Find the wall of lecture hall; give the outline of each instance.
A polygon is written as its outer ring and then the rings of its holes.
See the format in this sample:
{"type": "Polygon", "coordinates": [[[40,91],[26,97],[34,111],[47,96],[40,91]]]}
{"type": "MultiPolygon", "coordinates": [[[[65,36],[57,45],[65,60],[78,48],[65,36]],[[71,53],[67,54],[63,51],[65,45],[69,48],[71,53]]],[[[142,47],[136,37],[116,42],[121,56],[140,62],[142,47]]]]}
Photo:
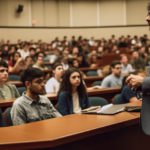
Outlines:
{"type": "Polygon", "coordinates": [[[77,37],[81,35],[84,37],[89,38],[93,36],[97,39],[103,37],[107,39],[113,34],[115,34],[117,38],[122,35],[126,35],[130,34],[132,36],[136,35],[141,36],[149,33],[148,26],[126,27],[95,28],[101,26],[112,26],[135,25],[142,25],[146,24],[145,17],[146,19],[147,12],[146,8],[148,0],[87,0],[71,0],[73,1],[65,0],[5,0],[0,0],[0,26],[4,26],[0,30],[0,39],[8,40],[9,38],[14,44],[18,39],[27,40],[34,39],[36,42],[39,38],[44,40],[42,41],[49,42],[57,36],[61,39],[65,35],[67,35],[69,40],[73,34],[77,37]],[[19,14],[15,13],[19,4],[24,5],[23,11],[19,14]],[[94,27],[92,28],[43,28],[45,27],[94,27]],[[25,27],[44,27],[42,28],[11,28],[12,26],[25,27]],[[36,24],[32,25],[32,20],[36,20],[36,24]],[[10,28],[5,28],[9,26],[10,28]]]}

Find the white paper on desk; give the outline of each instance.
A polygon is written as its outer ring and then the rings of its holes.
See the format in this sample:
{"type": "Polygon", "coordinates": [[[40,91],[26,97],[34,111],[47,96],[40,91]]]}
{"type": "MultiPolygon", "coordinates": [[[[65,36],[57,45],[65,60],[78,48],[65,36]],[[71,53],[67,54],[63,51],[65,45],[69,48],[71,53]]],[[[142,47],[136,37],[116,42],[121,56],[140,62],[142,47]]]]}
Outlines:
{"type": "Polygon", "coordinates": [[[104,106],[103,106],[101,110],[96,113],[101,114],[109,114],[107,115],[112,114],[116,114],[116,113],[124,111],[124,110],[126,106],[125,104],[120,104],[112,105],[114,104],[109,104],[104,106]]]}
{"type": "Polygon", "coordinates": [[[96,113],[100,113],[104,110],[108,108],[114,104],[108,104],[104,106],[96,113]]]}

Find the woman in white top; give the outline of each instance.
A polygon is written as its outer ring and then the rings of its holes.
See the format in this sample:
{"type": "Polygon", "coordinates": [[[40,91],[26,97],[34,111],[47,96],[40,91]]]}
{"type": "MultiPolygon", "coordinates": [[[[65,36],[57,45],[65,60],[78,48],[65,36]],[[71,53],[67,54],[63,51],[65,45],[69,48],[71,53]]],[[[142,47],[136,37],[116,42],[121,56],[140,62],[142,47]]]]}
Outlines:
{"type": "Polygon", "coordinates": [[[59,111],[63,116],[65,115],[74,114],[72,113],[77,113],[81,112],[82,109],[86,109],[86,108],[90,107],[90,103],[87,94],[86,89],[83,83],[81,74],[79,70],[77,68],[71,67],[64,73],[63,77],[58,94],[58,105],[59,111]]]}
{"type": "Polygon", "coordinates": [[[62,76],[64,71],[63,72],[63,67],[61,63],[58,62],[54,64],[52,70],[53,75],[54,73],[54,77],[53,77],[47,81],[46,86],[45,84],[46,89],[46,93],[51,94],[57,93],[59,89],[60,85],[61,79],[62,76]]]}

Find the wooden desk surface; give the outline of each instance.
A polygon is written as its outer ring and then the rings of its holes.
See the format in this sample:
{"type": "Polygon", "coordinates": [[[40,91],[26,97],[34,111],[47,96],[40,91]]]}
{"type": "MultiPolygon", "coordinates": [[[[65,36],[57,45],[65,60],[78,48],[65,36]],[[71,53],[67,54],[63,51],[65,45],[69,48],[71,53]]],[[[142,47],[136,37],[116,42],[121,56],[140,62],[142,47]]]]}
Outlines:
{"type": "Polygon", "coordinates": [[[0,100],[0,107],[11,107],[13,103],[16,99],[17,98],[14,98],[10,99],[6,99],[0,100]]]}
{"type": "MultiPolygon", "coordinates": [[[[75,114],[48,120],[40,121],[23,125],[8,127],[0,128],[0,132],[2,136],[0,136],[0,149],[10,150],[27,149],[35,148],[54,147],[63,144],[78,140],[92,136],[108,132],[136,124],[138,124],[139,120],[139,116],[135,116],[127,112],[123,112],[115,115],[97,115],[79,114],[75,114]],[[66,124],[70,124],[67,127],[66,129],[66,124]]],[[[140,105],[140,103],[135,103],[134,106],[136,105],[140,105]]]]}

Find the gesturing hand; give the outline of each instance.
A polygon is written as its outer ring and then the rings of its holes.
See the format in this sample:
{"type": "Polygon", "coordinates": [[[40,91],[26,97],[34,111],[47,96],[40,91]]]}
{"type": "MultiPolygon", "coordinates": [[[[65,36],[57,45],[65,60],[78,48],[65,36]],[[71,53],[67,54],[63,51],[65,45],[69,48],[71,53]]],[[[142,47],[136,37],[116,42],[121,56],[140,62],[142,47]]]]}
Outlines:
{"type": "Polygon", "coordinates": [[[130,86],[134,88],[137,88],[142,86],[143,77],[137,75],[133,75],[131,74],[126,80],[126,81],[128,84],[130,86]]]}

